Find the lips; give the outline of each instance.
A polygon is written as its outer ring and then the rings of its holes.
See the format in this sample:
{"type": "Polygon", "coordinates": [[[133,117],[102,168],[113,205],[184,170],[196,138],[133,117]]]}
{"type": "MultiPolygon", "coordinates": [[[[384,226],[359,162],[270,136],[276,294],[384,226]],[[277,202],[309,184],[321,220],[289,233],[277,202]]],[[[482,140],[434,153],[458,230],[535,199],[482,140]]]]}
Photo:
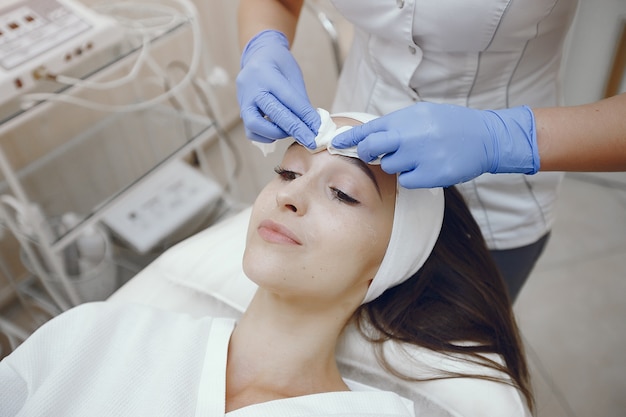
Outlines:
{"type": "Polygon", "coordinates": [[[301,243],[293,232],[286,227],[270,220],[264,220],[258,226],[257,230],[262,239],[270,243],[297,245],[301,245],[301,243]]]}

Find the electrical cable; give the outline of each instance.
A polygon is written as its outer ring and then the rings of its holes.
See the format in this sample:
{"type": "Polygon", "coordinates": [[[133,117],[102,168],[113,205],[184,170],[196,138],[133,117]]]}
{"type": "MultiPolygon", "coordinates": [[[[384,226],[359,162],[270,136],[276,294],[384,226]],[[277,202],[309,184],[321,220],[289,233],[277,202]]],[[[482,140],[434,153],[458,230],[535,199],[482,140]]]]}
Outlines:
{"type": "Polygon", "coordinates": [[[194,76],[199,67],[202,53],[201,31],[199,25],[197,8],[188,0],[171,0],[186,10],[187,14],[183,15],[176,8],[151,2],[120,2],[93,6],[95,10],[113,18],[132,35],[140,34],[142,45],[137,58],[128,74],[118,79],[101,82],[74,78],[61,74],[44,74],[46,78],[65,84],[95,90],[106,90],[116,88],[135,80],[144,66],[149,68],[167,84],[164,93],[146,101],[123,105],[110,105],[65,94],[47,93],[28,94],[23,96],[25,106],[33,105],[40,101],[60,101],[104,112],[130,112],[144,109],[167,99],[174,105],[178,101],[175,96],[190,83],[207,116],[213,120],[220,140],[226,145],[234,159],[233,173],[229,175],[228,188],[231,189],[231,182],[241,174],[242,157],[226,131],[218,124],[207,93],[194,76]],[[172,62],[169,66],[184,69],[184,75],[176,85],[170,85],[166,73],[150,55],[150,38],[170,30],[188,20],[192,28],[193,42],[193,52],[189,66],[181,61],[172,62]]]}
{"type": "Polygon", "coordinates": [[[63,102],[99,111],[110,112],[129,112],[142,110],[168,99],[190,84],[194,75],[199,69],[201,57],[202,43],[198,11],[190,0],[172,0],[185,10],[187,14],[182,14],[172,7],[151,3],[117,3],[100,6],[99,10],[106,12],[129,30],[142,34],[142,47],[138,58],[129,74],[117,80],[100,83],[75,79],[57,74],[49,74],[49,78],[55,79],[60,82],[65,81],[80,87],[96,89],[105,89],[121,85],[136,78],[138,73],[138,68],[145,62],[149,62],[148,46],[146,46],[149,35],[156,36],[174,28],[188,20],[192,31],[193,43],[193,50],[188,71],[180,82],[164,93],[153,98],[131,104],[119,105],[113,105],[101,103],[64,94],[50,93],[37,93],[27,94],[22,97],[22,107],[29,108],[41,102],[48,101],[63,102]],[[163,23],[161,16],[147,19],[127,19],[119,14],[120,10],[139,12],[143,13],[150,12],[169,13],[171,18],[169,22],[163,23]],[[145,22],[150,23],[152,27],[146,26],[145,22]]]}
{"type": "MultiPolygon", "coordinates": [[[[213,121],[218,137],[229,149],[235,161],[233,172],[231,175],[232,180],[236,179],[240,174],[242,165],[242,156],[227,131],[223,129],[216,119],[216,115],[212,108],[207,94],[197,78],[193,78],[191,83],[193,90],[201,105],[207,117],[213,121]]],[[[167,65],[169,67],[182,69],[185,73],[190,70],[185,63],[180,61],[173,61],[167,65]]]]}
{"type": "MultiPolygon", "coordinates": [[[[54,239],[51,231],[46,228],[45,220],[38,206],[32,204],[30,208],[26,207],[15,197],[9,194],[0,195],[0,203],[13,209],[16,213],[17,224],[19,227],[18,229],[22,236],[32,243],[38,244],[39,243],[36,239],[35,228],[41,228],[42,234],[51,241],[54,239]]],[[[6,222],[11,219],[5,219],[6,222]]]]}
{"type": "MultiPolygon", "coordinates": [[[[41,243],[36,237],[39,236],[48,239],[47,233],[50,231],[46,229],[47,224],[36,220],[43,216],[38,206],[34,205],[25,208],[17,199],[10,195],[0,195],[0,218],[4,219],[9,229],[18,240],[27,258],[31,261],[31,266],[40,278],[46,276],[46,268],[49,267],[47,260],[42,258],[33,247],[41,243]],[[5,207],[10,207],[17,212],[16,219],[12,219],[5,207]]],[[[66,301],[55,292],[50,290],[45,284],[44,288],[54,303],[54,307],[60,312],[65,310],[69,307],[66,301]]]]}
{"type": "MultiPolygon", "coordinates": [[[[19,303],[21,307],[29,317],[31,321],[35,326],[35,328],[40,326],[44,321],[33,311],[35,306],[25,298],[12,271],[1,252],[0,254],[0,272],[5,279],[19,303]]],[[[11,329],[5,329],[5,333],[10,332],[11,329]]],[[[21,336],[19,332],[18,334],[13,334],[13,336],[21,336]]]]}
{"type": "Polygon", "coordinates": [[[143,63],[147,60],[147,55],[149,52],[149,37],[145,34],[142,43],[142,47],[136,60],[128,74],[120,78],[104,82],[93,81],[74,78],[60,74],[45,73],[45,78],[63,84],[98,90],[104,90],[116,88],[122,86],[135,80],[138,75],[143,63]]]}

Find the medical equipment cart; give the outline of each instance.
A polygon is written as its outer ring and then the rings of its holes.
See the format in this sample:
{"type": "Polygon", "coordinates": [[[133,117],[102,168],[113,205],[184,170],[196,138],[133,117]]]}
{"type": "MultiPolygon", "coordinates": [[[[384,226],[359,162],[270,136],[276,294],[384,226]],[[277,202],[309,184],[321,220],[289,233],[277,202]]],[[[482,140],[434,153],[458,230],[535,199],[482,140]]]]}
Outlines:
{"type": "MultiPolygon", "coordinates": [[[[0,306],[16,295],[29,299],[53,316],[73,306],[86,301],[68,270],[67,253],[85,233],[102,230],[102,222],[116,206],[136,189],[182,161],[193,159],[207,177],[212,176],[203,149],[218,138],[218,127],[210,116],[192,113],[179,104],[179,95],[171,94],[167,99],[145,105],[135,103],[137,90],[131,82],[129,89],[130,104],[120,106],[120,111],[105,111],[97,109],[83,109],[67,100],[82,96],[91,82],[105,83],[125,68],[132,67],[148,50],[190,31],[192,24],[183,19],[144,39],[142,43],[122,42],[112,45],[76,66],[73,76],[80,80],[74,85],[61,85],[52,79],[42,82],[39,90],[51,95],[51,99],[36,100],[26,105],[18,97],[0,105],[0,189],[0,230],[9,230],[19,244],[22,261],[29,272],[9,286],[0,290],[0,306]],[[70,134],[59,142],[58,133],[49,133],[48,125],[57,114],[64,114],[63,119],[53,121],[70,134]],[[77,213],[71,226],[58,230],[59,219],[68,212],[77,213]],[[79,179],[90,185],[77,191],[71,184],[76,184],[79,179]],[[32,135],[14,134],[17,132],[37,132],[32,135]]],[[[10,333],[18,339],[24,339],[24,331],[0,323],[0,332],[10,333]]],[[[87,44],[80,54],[88,54],[87,44]]]]}

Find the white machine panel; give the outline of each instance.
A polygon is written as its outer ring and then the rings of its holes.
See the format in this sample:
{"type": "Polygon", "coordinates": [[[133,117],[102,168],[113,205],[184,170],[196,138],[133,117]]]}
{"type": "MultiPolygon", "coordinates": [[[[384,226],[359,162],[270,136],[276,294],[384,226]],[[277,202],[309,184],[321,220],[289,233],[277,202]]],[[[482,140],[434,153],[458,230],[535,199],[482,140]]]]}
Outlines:
{"type": "Polygon", "coordinates": [[[143,254],[150,250],[190,220],[210,209],[222,196],[222,189],[212,180],[187,164],[179,160],[175,160],[162,167],[154,174],[109,208],[104,216],[103,222],[137,252],[143,254]]]}
{"type": "Polygon", "coordinates": [[[8,0],[4,0],[0,6],[0,105],[32,89],[46,73],[61,74],[82,61],[89,58],[94,52],[121,42],[122,32],[111,18],[97,13],[74,0],[8,0]]]}

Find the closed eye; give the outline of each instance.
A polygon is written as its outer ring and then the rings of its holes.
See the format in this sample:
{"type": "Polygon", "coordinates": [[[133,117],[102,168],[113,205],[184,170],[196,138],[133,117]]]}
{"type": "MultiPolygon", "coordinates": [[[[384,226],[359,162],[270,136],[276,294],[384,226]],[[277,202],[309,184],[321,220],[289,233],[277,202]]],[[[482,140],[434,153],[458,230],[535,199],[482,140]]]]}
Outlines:
{"type": "Polygon", "coordinates": [[[360,204],[360,202],[349,195],[338,189],[333,187],[331,187],[331,189],[337,199],[342,202],[348,204],[352,205],[356,205],[360,204]]]}
{"type": "MultiPolygon", "coordinates": [[[[331,190],[334,196],[338,201],[351,205],[357,205],[361,202],[352,197],[341,190],[335,187],[330,187],[331,190]]],[[[280,166],[275,166],[274,170],[279,176],[283,181],[292,181],[296,179],[301,175],[297,173],[286,169],[285,169],[280,166]]]]}
{"type": "Polygon", "coordinates": [[[296,178],[300,175],[296,173],[285,169],[280,166],[275,166],[274,170],[279,176],[283,181],[292,181],[296,179],[296,178]]]}

